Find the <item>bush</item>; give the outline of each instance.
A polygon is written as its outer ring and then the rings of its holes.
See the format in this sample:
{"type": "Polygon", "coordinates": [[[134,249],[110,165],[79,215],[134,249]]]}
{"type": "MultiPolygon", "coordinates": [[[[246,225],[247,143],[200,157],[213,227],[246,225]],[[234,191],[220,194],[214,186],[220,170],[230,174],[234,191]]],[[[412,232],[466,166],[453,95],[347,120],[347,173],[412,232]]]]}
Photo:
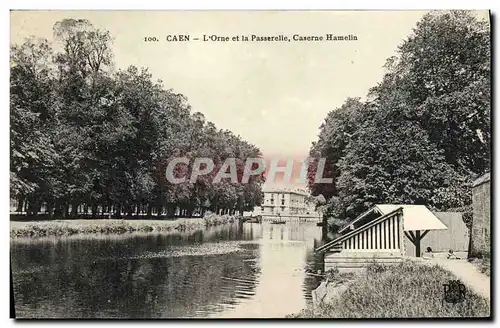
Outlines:
{"type": "Polygon", "coordinates": [[[370,265],[366,272],[349,284],[346,290],[336,295],[325,304],[314,310],[307,309],[296,316],[304,318],[416,318],[423,317],[427,318],[450,317],[490,317],[490,304],[489,300],[476,294],[471,291],[467,291],[465,302],[454,304],[449,304],[443,301],[443,285],[452,280],[458,280],[454,275],[438,266],[426,265],[411,261],[405,261],[391,266],[370,265]]]}
{"type": "Polygon", "coordinates": [[[218,225],[235,222],[235,218],[231,216],[220,216],[212,213],[203,219],[154,220],[116,220],[112,219],[100,220],[70,220],[40,221],[27,223],[21,222],[11,222],[10,234],[11,238],[26,237],[58,236],[80,234],[122,234],[136,231],[145,232],[158,232],[175,230],[182,231],[193,229],[201,229],[205,227],[218,225]]]}
{"type": "Polygon", "coordinates": [[[483,258],[479,258],[471,259],[471,262],[478,267],[479,271],[484,274],[490,277],[491,261],[489,257],[481,257],[483,258]]]}
{"type": "Polygon", "coordinates": [[[385,272],[387,270],[387,266],[380,263],[374,260],[366,267],[367,272],[370,273],[374,274],[381,273],[385,272]]]}
{"type": "Polygon", "coordinates": [[[204,221],[206,226],[211,226],[223,224],[231,223],[236,222],[237,218],[236,216],[224,215],[218,215],[212,212],[207,212],[203,218],[204,221]]]}
{"type": "Polygon", "coordinates": [[[325,279],[327,279],[329,281],[333,281],[339,278],[340,274],[338,268],[337,269],[336,267],[331,269],[326,272],[325,273],[325,279]]]}

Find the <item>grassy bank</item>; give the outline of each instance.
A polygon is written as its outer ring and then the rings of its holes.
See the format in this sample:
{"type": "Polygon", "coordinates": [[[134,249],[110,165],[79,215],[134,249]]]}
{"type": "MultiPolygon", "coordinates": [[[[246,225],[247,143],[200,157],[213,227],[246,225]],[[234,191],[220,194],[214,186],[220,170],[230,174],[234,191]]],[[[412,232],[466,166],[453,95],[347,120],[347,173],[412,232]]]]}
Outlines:
{"type": "Polygon", "coordinates": [[[473,259],[472,262],[474,264],[477,266],[480,272],[488,276],[490,276],[491,266],[491,260],[489,257],[486,257],[478,259],[473,259]]]}
{"type": "Polygon", "coordinates": [[[443,302],[443,285],[458,278],[439,267],[416,263],[411,261],[406,261],[392,266],[372,265],[354,281],[350,283],[346,290],[330,298],[328,304],[324,304],[315,310],[309,308],[296,315],[290,316],[298,318],[412,318],[423,317],[427,318],[448,317],[488,317],[490,313],[490,305],[488,300],[467,290],[466,299],[463,303],[452,304],[443,302]]]}
{"type": "Polygon", "coordinates": [[[110,219],[86,220],[64,220],[42,221],[26,222],[10,221],[10,234],[11,238],[27,237],[60,236],[80,234],[120,234],[134,232],[157,232],[177,230],[182,231],[200,229],[206,227],[213,226],[235,222],[238,217],[223,215],[208,214],[203,218],[193,218],[170,220],[114,220],[110,219]]]}

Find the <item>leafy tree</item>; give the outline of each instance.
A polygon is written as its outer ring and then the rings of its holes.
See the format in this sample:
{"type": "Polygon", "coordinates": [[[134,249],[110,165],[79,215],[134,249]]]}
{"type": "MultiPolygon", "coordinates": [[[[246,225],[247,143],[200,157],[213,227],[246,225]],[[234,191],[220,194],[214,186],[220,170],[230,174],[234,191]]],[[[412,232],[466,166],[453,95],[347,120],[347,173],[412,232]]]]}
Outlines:
{"type": "Polygon", "coordinates": [[[21,45],[13,45],[11,52],[11,193],[20,203],[19,209],[26,207],[30,215],[36,215],[43,205],[51,217],[74,217],[83,213],[95,217],[106,214],[119,217],[125,215],[191,216],[196,211],[203,213],[209,208],[219,213],[233,213],[250,209],[262,201],[261,185],[264,181],[263,176],[252,176],[247,185],[224,180],[219,184],[213,184],[213,178],[227,158],[236,158],[239,178],[241,178],[246,158],[261,157],[259,149],[226,130],[219,130],[200,113],[192,111],[186,97],[164,87],[162,81],[153,81],[149,71],[131,66],[124,70],[115,70],[113,66],[110,33],[96,29],[88,20],[65,19],[54,25],[55,44],[53,48],[46,40],[29,40],[21,45]],[[192,160],[189,165],[177,165],[175,175],[190,177],[194,157],[206,157],[213,159],[216,168],[210,174],[202,176],[194,183],[171,184],[164,176],[169,161],[176,157],[187,157],[192,160]]]}
{"type": "Polygon", "coordinates": [[[45,41],[32,38],[21,45],[14,45],[11,49],[10,111],[10,121],[11,125],[10,138],[10,151],[11,161],[10,170],[11,182],[10,186],[12,197],[17,197],[20,206],[18,210],[29,200],[29,212],[37,211],[38,198],[45,197],[49,199],[53,197],[52,187],[56,183],[53,168],[58,158],[53,141],[55,112],[53,86],[53,71],[51,67],[51,46],[45,41]]]}
{"type": "Polygon", "coordinates": [[[319,140],[313,144],[310,154],[314,157],[326,157],[328,162],[327,170],[334,178],[334,184],[330,186],[313,183],[312,178],[317,168],[313,165],[309,173],[309,186],[313,194],[323,194],[328,202],[327,214],[341,220],[353,218],[375,203],[387,203],[425,204],[434,209],[466,208],[471,202],[470,181],[477,175],[490,169],[490,47],[488,24],[463,11],[451,11],[426,14],[408,38],[400,45],[396,56],[389,58],[386,64],[386,73],[380,83],[371,89],[366,102],[362,102],[358,99],[348,99],[344,105],[329,113],[320,129],[319,140]]]}

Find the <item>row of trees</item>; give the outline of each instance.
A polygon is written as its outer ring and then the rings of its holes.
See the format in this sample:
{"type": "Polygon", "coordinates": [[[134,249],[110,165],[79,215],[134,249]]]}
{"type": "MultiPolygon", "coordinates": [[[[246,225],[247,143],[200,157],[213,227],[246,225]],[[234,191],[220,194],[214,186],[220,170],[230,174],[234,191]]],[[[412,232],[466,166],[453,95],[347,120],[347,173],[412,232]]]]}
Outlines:
{"type": "MultiPolygon", "coordinates": [[[[248,184],[237,184],[223,179],[222,183],[213,184],[208,176],[194,183],[170,184],[165,177],[165,168],[172,157],[208,157],[214,160],[217,170],[227,157],[242,159],[240,164],[248,157],[261,157],[260,150],[229,131],[219,130],[200,113],[193,113],[185,97],[165,88],[161,81],[155,82],[146,69],[131,67],[125,70],[116,70],[113,65],[110,33],[95,28],[89,21],[68,19],[54,25],[54,41],[30,39],[22,44],[11,46],[11,181],[11,198],[18,200],[18,210],[35,216],[43,207],[51,217],[75,216],[81,211],[96,216],[101,213],[160,214],[190,216],[196,208],[225,214],[250,209],[261,202],[263,176],[252,176],[248,184]]],[[[179,165],[176,170],[190,173],[191,167],[179,165]]]]}
{"type": "MultiPolygon", "coordinates": [[[[430,13],[424,16],[409,37],[398,47],[397,56],[387,59],[386,72],[381,82],[370,91],[366,101],[355,98],[347,99],[343,105],[329,113],[321,127],[318,141],[313,144],[310,151],[311,157],[326,157],[328,165],[324,174],[334,178],[334,184],[316,184],[310,179],[309,187],[314,195],[324,195],[328,214],[337,219],[338,224],[357,216],[375,203],[424,204],[435,210],[446,210],[467,207],[471,202],[471,180],[490,169],[490,45],[489,24],[462,10],[443,13],[430,13]]],[[[311,177],[316,170],[313,164],[309,172],[311,177]]]]}

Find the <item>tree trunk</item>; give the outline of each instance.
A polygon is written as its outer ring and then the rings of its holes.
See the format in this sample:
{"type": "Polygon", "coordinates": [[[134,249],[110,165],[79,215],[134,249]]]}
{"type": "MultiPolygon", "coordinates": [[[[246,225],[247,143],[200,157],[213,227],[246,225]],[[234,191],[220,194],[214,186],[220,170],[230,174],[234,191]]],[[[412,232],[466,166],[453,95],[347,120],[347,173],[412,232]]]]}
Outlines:
{"type": "Polygon", "coordinates": [[[69,214],[69,204],[68,202],[64,202],[63,207],[64,211],[63,209],[63,218],[68,218],[69,214]]]}
{"type": "Polygon", "coordinates": [[[120,218],[121,216],[121,211],[122,207],[119,203],[119,205],[116,205],[115,208],[114,215],[116,218],[120,218]]]}
{"type": "Polygon", "coordinates": [[[92,218],[96,218],[97,216],[97,214],[98,208],[96,204],[92,204],[91,208],[91,212],[92,218]]]}
{"type": "Polygon", "coordinates": [[[51,219],[53,219],[54,215],[54,211],[53,204],[52,202],[47,202],[46,206],[46,210],[48,214],[48,218],[51,219]]]}
{"type": "Polygon", "coordinates": [[[132,217],[134,213],[134,209],[133,206],[128,206],[127,216],[130,217],[132,217]]]}
{"type": "Polygon", "coordinates": [[[21,194],[18,198],[18,202],[16,212],[22,213],[23,211],[23,206],[25,202],[25,197],[22,195],[21,194]]]}
{"type": "Polygon", "coordinates": [[[54,212],[54,218],[56,219],[62,217],[63,212],[62,209],[62,205],[60,201],[55,201],[54,212]]]}
{"type": "Polygon", "coordinates": [[[166,207],[166,214],[167,218],[170,218],[174,216],[175,214],[175,207],[173,205],[169,204],[167,204],[166,207]]]}
{"type": "Polygon", "coordinates": [[[322,239],[323,241],[327,241],[328,237],[328,219],[326,215],[323,215],[322,220],[322,239]]]}

